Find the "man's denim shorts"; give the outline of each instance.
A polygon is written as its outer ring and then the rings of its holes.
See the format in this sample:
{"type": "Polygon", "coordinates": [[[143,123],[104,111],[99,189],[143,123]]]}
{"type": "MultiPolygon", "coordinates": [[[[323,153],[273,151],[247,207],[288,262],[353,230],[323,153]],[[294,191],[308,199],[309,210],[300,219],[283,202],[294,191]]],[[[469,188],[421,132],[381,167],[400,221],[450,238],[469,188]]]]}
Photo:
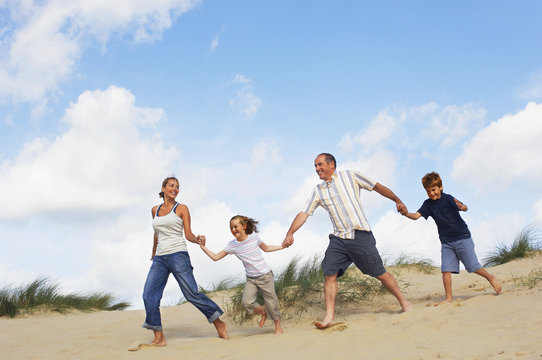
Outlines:
{"type": "Polygon", "coordinates": [[[342,276],[348,267],[353,263],[365,274],[375,277],[382,275],[386,272],[381,258],[376,247],[376,242],[372,232],[356,230],[354,239],[346,239],[340,238],[332,234],[329,235],[330,242],[326,251],[324,259],[322,263],[324,275],[329,276],[337,274],[337,277],[342,276]]]}

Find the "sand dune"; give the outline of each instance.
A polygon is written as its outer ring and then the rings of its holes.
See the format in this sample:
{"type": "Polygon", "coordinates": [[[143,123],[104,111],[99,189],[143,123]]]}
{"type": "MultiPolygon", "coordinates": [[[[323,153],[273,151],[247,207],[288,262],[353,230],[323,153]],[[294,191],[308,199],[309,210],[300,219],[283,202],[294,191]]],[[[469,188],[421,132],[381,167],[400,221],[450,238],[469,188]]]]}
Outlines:
{"type": "Polygon", "coordinates": [[[272,321],[260,329],[255,323],[239,326],[229,323],[230,340],[226,341],[217,338],[215,330],[195,308],[189,304],[162,309],[168,347],[140,347],[137,352],[127,350],[152,340],[152,333],[140,327],[144,319],[144,311],[131,311],[37,315],[25,318],[1,319],[0,359],[162,359],[289,359],[293,358],[312,359],[542,359],[542,281],[532,288],[516,280],[534,271],[542,272],[542,255],[488,269],[503,282],[504,293],[496,297],[491,287],[482,277],[464,272],[452,278],[456,302],[436,307],[432,305],[444,299],[440,273],[427,274],[405,269],[400,270],[399,278],[409,300],[414,303],[414,311],[400,314],[398,304],[389,296],[384,296],[349,310],[343,308],[336,318],[344,324],[325,330],[317,330],[310,323],[323,315],[323,309],[316,309],[299,320],[283,320],[284,335],[274,336],[272,321]]]}

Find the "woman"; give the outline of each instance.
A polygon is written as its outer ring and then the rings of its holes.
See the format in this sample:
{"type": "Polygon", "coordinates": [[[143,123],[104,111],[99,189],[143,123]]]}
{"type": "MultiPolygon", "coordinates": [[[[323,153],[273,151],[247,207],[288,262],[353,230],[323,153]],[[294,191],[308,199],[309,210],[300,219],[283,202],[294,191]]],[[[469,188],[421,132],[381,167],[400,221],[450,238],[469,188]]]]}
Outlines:
{"type": "Polygon", "coordinates": [[[198,287],[194,278],[185,240],[199,244],[204,242],[204,237],[196,236],[192,233],[189,210],[186,205],[177,203],[175,199],[179,192],[179,181],[174,177],[168,177],[163,181],[160,196],[165,200],[162,204],[152,208],[154,236],[154,242],[151,260],[152,264],[145,283],[143,297],[146,313],[146,318],[143,327],[152,330],[155,334],[151,345],[165,346],[166,342],[163,332],[159,307],[161,298],[170,273],[172,273],[177,281],[186,300],[196,306],[217,329],[219,337],[227,339],[227,326],[219,317],[224,313],[216,304],[205,295],[198,291],[198,287]]]}

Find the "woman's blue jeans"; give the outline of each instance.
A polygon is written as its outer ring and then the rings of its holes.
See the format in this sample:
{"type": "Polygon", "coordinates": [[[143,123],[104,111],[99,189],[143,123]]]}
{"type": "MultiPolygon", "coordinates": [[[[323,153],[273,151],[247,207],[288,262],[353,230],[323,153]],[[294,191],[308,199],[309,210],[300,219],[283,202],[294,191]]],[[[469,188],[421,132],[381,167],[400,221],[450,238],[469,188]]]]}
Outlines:
{"type": "Polygon", "coordinates": [[[144,288],[143,295],[144,304],[146,312],[146,318],[143,327],[152,330],[162,331],[162,327],[160,311],[160,302],[170,273],[172,273],[179,285],[186,300],[196,306],[206,317],[211,324],[224,313],[218,306],[204,294],[199,292],[197,284],[193,275],[193,269],[188,252],[183,251],[161,256],[155,256],[147,277],[144,288]]]}

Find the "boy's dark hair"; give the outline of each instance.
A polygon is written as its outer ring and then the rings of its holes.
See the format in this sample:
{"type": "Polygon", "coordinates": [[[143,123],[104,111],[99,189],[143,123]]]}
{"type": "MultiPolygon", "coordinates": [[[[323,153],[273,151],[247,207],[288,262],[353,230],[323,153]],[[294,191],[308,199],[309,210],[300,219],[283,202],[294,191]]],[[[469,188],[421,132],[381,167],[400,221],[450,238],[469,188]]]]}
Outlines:
{"type": "Polygon", "coordinates": [[[427,174],[422,178],[422,184],[425,189],[428,189],[435,186],[442,187],[442,181],[439,174],[436,172],[432,172],[427,174]]]}
{"type": "Polygon", "coordinates": [[[328,153],[322,153],[317,156],[325,156],[326,163],[330,164],[332,161],[336,170],[337,167],[337,163],[335,158],[332,154],[328,153]]]}
{"type": "MultiPolygon", "coordinates": [[[[162,183],[162,190],[166,186],[169,180],[174,180],[178,183],[180,183],[178,179],[176,177],[172,176],[165,178],[162,183]]],[[[163,191],[159,192],[159,198],[164,198],[164,192],[163,191]]]]}
{"type": "Polygon", "coordinates": [[[251,234],[254,232],[258,232],[256,224],[260,223],[258,221],[252,218],[247,217],[247,216],[240,215],[236,215],[230,219],[230,223],[235,219],[239,220],[239,221],[243,226],[247,226],[245,230],[246,234],[251,234]]]}

